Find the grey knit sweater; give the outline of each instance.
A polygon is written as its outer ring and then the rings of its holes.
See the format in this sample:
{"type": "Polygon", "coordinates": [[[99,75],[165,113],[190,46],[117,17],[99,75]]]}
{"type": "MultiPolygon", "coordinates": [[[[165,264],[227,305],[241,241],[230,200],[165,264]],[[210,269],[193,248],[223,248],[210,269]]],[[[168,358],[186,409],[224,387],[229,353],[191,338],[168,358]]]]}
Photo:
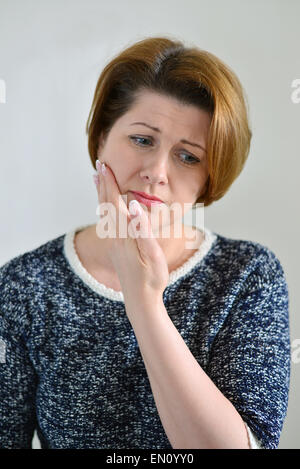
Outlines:
{"type": "MultiPolygon", "coordinates": [[[[144,364],[133,329],[126,315],[122,292],[117,292],[101,284],[88,273],[79,260],[73,244],[74,233],[84,227],[77,228],[10,260],[0,268],[0,448],[30,448],[33,434],[36,429],[43,448],[172,449],[160,420],[144,364]]],[[[278,259],[270,249],[258,243],[227,238],[205,229],[205,240],[195,254],[182,266],[170,274],[169,283],[163,294],[164,303],[170,317],[199,364],[220,390],[233,404],[245,423],[252,448],[277,448],[288,404],[290,366],[289,297],[284,272],[278,259]]]]}

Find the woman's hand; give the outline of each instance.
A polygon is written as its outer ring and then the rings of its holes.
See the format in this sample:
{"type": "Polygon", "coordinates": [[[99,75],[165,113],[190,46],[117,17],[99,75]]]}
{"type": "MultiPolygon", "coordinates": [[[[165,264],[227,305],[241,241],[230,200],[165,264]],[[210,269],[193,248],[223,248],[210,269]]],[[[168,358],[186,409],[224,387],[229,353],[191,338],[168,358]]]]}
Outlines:
{"type": "Polygon", "coordinates": [[[100,207],[100,219],[95,230],[99,238],[103,237],[104,227],[108,224],[110,236],[106,241],[108,248],[108,254],[118,275],[124,297],[124,301],[135,298],[142,299],[144,295],[149,293],[156,298],[161,297],[168,284],[169,274],[167,262],[163,251],[153,234],[150,221],[147,214],[137,201],[137,205],[141,210],[141,214],[132,215],[122,197],[114,175],[109,166],[105,165],[106,171],[104,176],[101,171],[101,164],[97,162],[97,171],[99,179],[97,186],[98,198],[100,207]],[[126,226],[125,237],[118,237],[120,224],[122,224],[122,236],[126,226]],[[109,216],[101,217],[107,210],[109,216]]]}

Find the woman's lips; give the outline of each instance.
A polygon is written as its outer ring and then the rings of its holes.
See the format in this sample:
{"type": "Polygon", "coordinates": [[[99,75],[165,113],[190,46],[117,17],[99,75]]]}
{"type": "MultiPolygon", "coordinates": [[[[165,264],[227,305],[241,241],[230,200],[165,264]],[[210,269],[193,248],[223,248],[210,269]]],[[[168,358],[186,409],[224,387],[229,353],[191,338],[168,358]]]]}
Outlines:
{"type": "Polygon", "coordinates": [[[164,203],[164,202],[157,200],[151,199],[144,197],[138,193],[133,191],[131,191],[131,192],[137,200],[143,204],[148,207],[150,207],[153,205],[160,204],[164,203]]]}

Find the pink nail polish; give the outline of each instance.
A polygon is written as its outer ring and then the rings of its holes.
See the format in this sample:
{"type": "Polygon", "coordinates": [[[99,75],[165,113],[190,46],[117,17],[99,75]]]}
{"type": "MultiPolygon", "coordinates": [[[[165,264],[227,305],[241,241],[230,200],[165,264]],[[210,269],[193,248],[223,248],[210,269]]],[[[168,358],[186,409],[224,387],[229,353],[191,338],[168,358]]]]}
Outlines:
{"type": "Polygon", "coordinates": [[[102,163],[101,170],[103,175],[107,174],[106,173],[106,168],[104,163],[102,163]]]}
{"type": "Polygon", "coordinates": [[[129,210],[130,214],[135,216],[136,215],[141,215],[142,211],[142,209],[138,201],[134,199],[129,202],[129,210]]]}

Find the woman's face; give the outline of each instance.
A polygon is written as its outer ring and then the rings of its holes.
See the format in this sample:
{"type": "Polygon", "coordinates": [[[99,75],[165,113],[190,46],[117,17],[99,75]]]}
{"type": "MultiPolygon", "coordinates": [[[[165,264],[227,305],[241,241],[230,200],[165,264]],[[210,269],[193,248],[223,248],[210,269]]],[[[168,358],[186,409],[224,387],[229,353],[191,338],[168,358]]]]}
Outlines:
{"type": "MultiPolygon", "coordinates": [[[[155,196],[162,200],[165,204],[152,205],[151,208],[143,207],[149,213],[158,208],[169,211],[171,205],[175,203],[181,207],[182,215],[189,210],[191,206],[204,191],[208,176],[207,153],[207,141],[211,118],[207,112],[190,105],[183,105],[175,99],[150,91],[143,91],[139,95],[131,109],[116,121],[105,140],[99,139],[98,156],[99,161],[107,163],[113,171],[123,198],[128,203],[136,197],[130,191],[144,192],[151,196],[155,196]]],[[[157,225],[153,227],[153,219],[151,218],[153,230],[161,225],[161,221],[157,221],[157,225]]],[[[172,221],[168,224],[172,225],[175,219],[171,217],[172,221]]]]}

